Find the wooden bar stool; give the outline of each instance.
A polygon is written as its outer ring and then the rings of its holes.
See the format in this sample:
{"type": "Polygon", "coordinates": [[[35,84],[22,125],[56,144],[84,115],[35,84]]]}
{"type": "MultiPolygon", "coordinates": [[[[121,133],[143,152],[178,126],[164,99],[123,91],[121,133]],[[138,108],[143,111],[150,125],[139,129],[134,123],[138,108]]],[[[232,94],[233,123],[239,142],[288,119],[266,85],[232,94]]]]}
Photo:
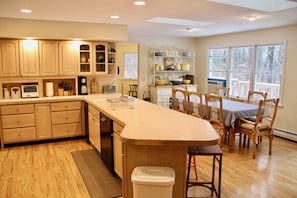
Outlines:
{"type": "Polygon", "coordinates": [[[132,96],[137,98],[138,96],[138,85],[136,84],[131,84],[129,85],[130,89],[128,92],[129,96],[132,96]]]}
{"type": "Polygon", "coordinates": [[[188,194],[188,188],[194,186],[200,186],[205,187],[211,190],[211,196],[213,196],[213,192],[215,192],[216,196],[220,198],[221,190],[221,183],[222,163],[222,155],[223,155],[222,151],[219,146],[220,145],[216,145],[212,146],[194,146],[188,147],[188,157],[189,155],[188,162],[187,183],[186,198],[188,194]],[[195,156],[213,156],[212,172],[212,176],[211,181],[190,181],[190,177],[191,159],[195,156]],[[216,188],[215,181],[215,176],[216,162],[218,162],[218,167],[219,171],[218,176],[218,183],[216,188]]]}

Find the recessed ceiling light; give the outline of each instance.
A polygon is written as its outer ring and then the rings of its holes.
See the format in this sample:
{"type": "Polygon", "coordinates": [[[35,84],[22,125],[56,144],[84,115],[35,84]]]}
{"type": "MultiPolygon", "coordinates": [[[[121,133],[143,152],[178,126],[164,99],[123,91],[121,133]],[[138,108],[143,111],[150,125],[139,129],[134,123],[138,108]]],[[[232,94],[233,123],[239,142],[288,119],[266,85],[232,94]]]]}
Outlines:
{"type": "Polygon", "coordinates": [[[256,20],[256,16],[249,16],[246,18],[250,21],[252,21],[256,20]]]}
{"type": "Polygon", "coordinates": [[[110,18],[115,19],[119,19],[120,17],[116,15],[112,15],[114,16],[110,16],[110,18]]]}
{"type": "Polygon", "coordinates": [[[199,30],[196,28],[188,27],[183,29],[186,30],[184,31],[191,32],[199,30]]]}
{"type": "Polygon", "coordinates": [[[20,12],[25,13],[32,13],[32,10],[28,9],[21,9],[20,12]]]}
{"type": "Polygon", "coordinates": [[[144,1],[136,1],[135,0],[134,5],[145,5],[147,3],[144,1]]]}

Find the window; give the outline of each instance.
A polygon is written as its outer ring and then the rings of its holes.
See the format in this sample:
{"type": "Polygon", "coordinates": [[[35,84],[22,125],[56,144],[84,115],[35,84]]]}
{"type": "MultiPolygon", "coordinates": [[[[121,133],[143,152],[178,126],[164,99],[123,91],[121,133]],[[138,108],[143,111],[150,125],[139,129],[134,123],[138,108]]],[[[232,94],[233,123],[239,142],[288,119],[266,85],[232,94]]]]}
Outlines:
{"type": "Polygon", "coordinates": [[[212,49],[210,50],[209,61],[209,73],[208,77],[211,78],[226,79],[226,70],[227,52],[227,48],[219,48],[217,49],[212,49]]]}
{"type": "Polygon", "coordinates": [[[124,53],[124,78],[127,79],[138,79],[138,54],[136,53],[124,53]]]}
{"type": "Polygon", "coordinates": [[[281,94],[282,78],[284,66],[284,44],[273,44],[269,45],[260,45],[236,47],[214,48],[209,49],[208,78],[214,78],[222,80],[223,79],[227,81],[227,84],[230,88],[230,96],[237,96],[247,98],[248,91],[251,90],[266,92],[268,93],[268,98],[280,97],[281,94]],[[228,56],[229,52],[231,56],[228,56]]]}

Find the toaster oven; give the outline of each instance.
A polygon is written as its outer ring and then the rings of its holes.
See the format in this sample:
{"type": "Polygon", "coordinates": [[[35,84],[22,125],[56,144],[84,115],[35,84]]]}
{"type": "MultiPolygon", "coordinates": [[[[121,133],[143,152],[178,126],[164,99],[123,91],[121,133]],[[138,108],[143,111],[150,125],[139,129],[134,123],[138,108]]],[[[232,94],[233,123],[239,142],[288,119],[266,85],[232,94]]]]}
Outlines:
{"type": "Polygon", "coordinates": [[[32,84],[30,85],[23,85],[21,86],[22,98],[32,98],[39,97],[39,92],[38,85],[36,84],[32,84]]]}

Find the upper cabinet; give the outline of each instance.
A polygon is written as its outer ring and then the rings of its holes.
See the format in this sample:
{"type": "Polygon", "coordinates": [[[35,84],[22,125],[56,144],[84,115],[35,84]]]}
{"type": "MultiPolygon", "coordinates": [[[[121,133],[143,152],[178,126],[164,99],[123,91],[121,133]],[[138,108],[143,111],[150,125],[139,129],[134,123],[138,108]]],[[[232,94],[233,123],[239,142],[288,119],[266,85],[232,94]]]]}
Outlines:
{"type": "Polygon", "coordinates": [[[117,74],[116,58],[116,44],[114,43],[109,43],[108,52],[108,74],[117,74]]]}
{"type": "Polygon", "coordinates": [[[78,73],[81,75],[88,75],[92,74],[93,70],[92,57],[93,52],[92,43],[90,42],[82,42],[79,46],[79,57],[80,55],[79,64],[78,73]]]}
{"type": "Polygon", "coordinates": [[[59,41],[59,61],[60,73],[64,75],[76,75],[77,73],[77,69],[76,69],[79,62],[79,46],[77,42],[69,41],[59,41]]]}
{"type": "Polygon", "coordinates": [[[20,52],[19,56],[20,60],[20,71],[22,76],[39,76],[39,60],[38,41],[36,40],[20,40],[19,43],[20,52]]]}
{"type": "Polygon", "coordinates": [[[108,72],[108,43],[106,42],[95,42],[94,44],[93,42],[93,46],[94,52],[95,50],[93,61],[94,59],[95,65],[95,74],[107,74],[108,72]]]}
{"type": "Polygon", "coordinates": [[[16,40],[0,40],[0,76],[3,77],[14,77],[19,76],[19,52],[18,41],[16,40]]]}
{"type": "Polygon", "coordinates": [[[59,75],[59,69],[58,54],[59,56],[58,49],[58,41],[50,41],[43,40],[39,41],[39,48],[40,68],[40,75],[43,76],[54,76],[59,75]]]}

